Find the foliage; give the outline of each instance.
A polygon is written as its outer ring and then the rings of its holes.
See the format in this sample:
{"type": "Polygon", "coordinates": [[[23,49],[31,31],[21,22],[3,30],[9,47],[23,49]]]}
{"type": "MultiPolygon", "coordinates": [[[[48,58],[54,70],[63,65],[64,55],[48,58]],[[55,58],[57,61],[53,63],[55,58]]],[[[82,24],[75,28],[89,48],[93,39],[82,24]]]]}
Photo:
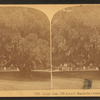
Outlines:
{"type": "Polygon", "coordinates": [[[100,9],[100,7],[91,7],[81,6],[79,7],[73,7],[64,9],[55,14],[55,15],[52,20],[52,29],[53,47],[53,65],[58,65],[71,62],[73,64],[77,67],[84,67],[82,66],[88,67],[91,63],[95,66],[99,67],[100,65],[99,58],[100,60],[100,30],[98,27],[100,23],[99,24],[100,18],[100,14],[98,14],[98,12],[100,9]]]}
{"type": "Polygon", "coordinates": [[[0,18],[0,55],[0,61],[1,65],[5,60],[7,62],[3,64],[3,67],[10,67],[11,65],[12,64],[17,67],[21,71],[27,72],[33,69],[48,69],[49,65],[49,28],[49,22],[47,18],[43,13],[39,11],[34,9],[22,8],[12,8],[14,9],[7,7],[9,8],[2,9],[4,8],[0,8],[0,13],[2,13],[2,16],[0,14],[0,18]],[[7,11],[11,13],[12,14],[8,16],[7,11]],[[43,19],[41,20],[40,21],[40,16],[43,19]],[[3,15],[4,16],[3,20],[2,17],[3,15]]]}

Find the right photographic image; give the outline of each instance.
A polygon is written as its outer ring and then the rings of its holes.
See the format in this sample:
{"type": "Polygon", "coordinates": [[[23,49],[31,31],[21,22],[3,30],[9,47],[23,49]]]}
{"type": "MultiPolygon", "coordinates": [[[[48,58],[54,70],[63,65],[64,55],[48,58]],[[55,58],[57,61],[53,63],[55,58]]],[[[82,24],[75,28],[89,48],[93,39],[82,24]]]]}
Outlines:
{"type": "Polygon", "coordinates": [[[73,7],[69,7],[59,10],[53,17],[51,22],[51,26],[52,44],[52,89],[100,89],[100,5],[80,5],[78,6],[73,7]]]}

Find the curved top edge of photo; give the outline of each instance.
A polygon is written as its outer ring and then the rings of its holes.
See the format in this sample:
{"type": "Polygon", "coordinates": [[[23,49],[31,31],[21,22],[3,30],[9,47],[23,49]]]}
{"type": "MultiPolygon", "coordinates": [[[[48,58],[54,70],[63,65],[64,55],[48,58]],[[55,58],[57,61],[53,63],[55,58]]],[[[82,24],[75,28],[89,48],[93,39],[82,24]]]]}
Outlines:
{"type": "Polygon", "coordinates": [[[49,43],[50,31],[50,23],[48,18],[46,14],[40,10],[34,8],[26,7],[0,7],[0,24],[2,31],[5,27],[6,30],[4,31],[9,31],[11,32],[18,33],[23,37],[27,36],[29,34],[33,33],[38,35],[38,37],[48,41],[49,43]],[[42,33],[44,34],[41,34],[42,33]]]}
{"type": "MultiPolygon", "coordinates": [[[[81,16],[89,14],[88,12],[92,12],[98,13],[99,12],[100,6],[100,4],[96,5],[87,4],[83,5],[85,4],[79,4],[81,5],[69,6],[71,7],[66,7],[58,11],[54,14],[52,18],[51,23],[53,23],[53,21],[57,18],[55,17],[61,18],[58,16],[62,15],[60,16],[64,16],[64,14],[67,14],[67,16],[72,15],[72,16],[71,18],[70,16],[70,20],[72,17],[74,17],[72,18],[80,16],[81,17],[80,15],[83,15],[81,16]]],[[[63,18],[62,20],[64,20],[63,18]]],[[[93,13],[93,14],[94,14],[95,13],[93,13]]],[[[98,14],[98,15],[99,15],[100,14],[98,14]]]]}

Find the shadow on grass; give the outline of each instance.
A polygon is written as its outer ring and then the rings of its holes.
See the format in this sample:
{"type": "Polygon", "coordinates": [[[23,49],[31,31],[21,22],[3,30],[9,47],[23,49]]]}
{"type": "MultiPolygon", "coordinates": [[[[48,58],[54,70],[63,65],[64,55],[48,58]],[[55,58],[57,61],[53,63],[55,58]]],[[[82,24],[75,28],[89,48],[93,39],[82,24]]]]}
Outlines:
{"type": "Polygon", "coordinates": [[[21,72],[15,72],[11,71],[13,72],[0,72],[0,80],[5,80],[18,81],[22,81],[26,82],[24,81],[29,82],[36,82],[34,81],[39,82],[41,82],[44,81],[42,82],[46,81],[50,81],[50,72],[32,72],[32,76],[30,79],[29,77],[27,78],[24,73],[23,75],[21,72]]]}
{"type": "Polygon", "coordinates": [[[99,80],[100,80],[100,71],[66,71],[62,72],[53,72],[53,77],[56,78],[72,78],[85,79],[99,80]]]}

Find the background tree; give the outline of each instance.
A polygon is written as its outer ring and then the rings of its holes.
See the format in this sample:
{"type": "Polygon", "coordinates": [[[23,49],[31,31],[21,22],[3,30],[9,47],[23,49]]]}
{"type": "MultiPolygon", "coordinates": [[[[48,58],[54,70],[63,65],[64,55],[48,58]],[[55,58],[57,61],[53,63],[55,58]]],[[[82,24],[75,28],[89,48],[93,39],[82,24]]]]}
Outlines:
{"type": "Polygon", "coordinates": [[[49,67],[49,30],[49,21],[46,15],[45,15],[41,12],[39,10],[27,8],[5,7],[7,8],[0,8],[0,45],[0,63],[1,63],[6,60],[6,62],[3,67],[10,67],[12,63],[15,67],[19,68],[20,71],[25,71],[23,72],[30,71],[33,69],[48,69],[49,67]],[[10,16],[9,14],[10,12],[10,16]]]}
{"type": "Polygon", "coordinates": [[[77,7],[72,7],[60,10],[60,11],[55,14],[52,20],[52,29],[53,47],[53,65],[58,65],[70,62],[76,66],[77,67],[83,67],[83,66],[87,67],[92,63],[94,66],[99,67],[100,65],[100,60],[99,62],[100,56],[100,30],[99,28],[100,14],[98,13],[100,9],[99,5],[97,8],[96,6],[92,7],[88,7],[88,8],[85,6],[79,6],[77,7]]]}

